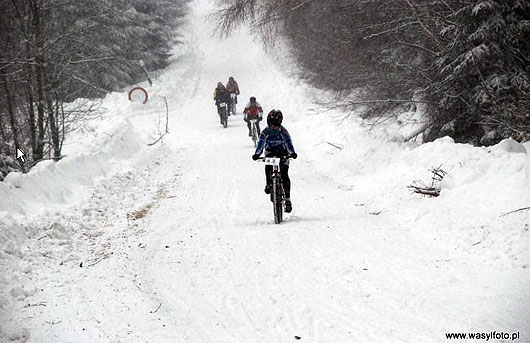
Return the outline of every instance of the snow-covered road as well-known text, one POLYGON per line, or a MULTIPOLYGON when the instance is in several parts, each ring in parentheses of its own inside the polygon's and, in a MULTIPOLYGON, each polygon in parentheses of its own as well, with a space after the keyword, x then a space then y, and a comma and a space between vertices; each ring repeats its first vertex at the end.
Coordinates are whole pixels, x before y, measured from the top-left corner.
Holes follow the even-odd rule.
MULTIPOLYGON (((2 267, 27 271, 8 271, 2 284, 12 297, 3 299, 0 338, 13 341, 42 342, 282 342, 445 342, 447 332, 520 332, 520 342, 530 342, 530 274, 528 213, 498 218, 498 208, 512 209, 530 199, 526 195, 511 203, 497 193, 504 206, 491 208, 487 199, 477 208, 450 197, 438 201, 408 195, 405 186, 440 159, 428 157, 422 162, 418 156, 433 154, 455 144, 442 140, 421 151, 388 143, 390 147, 370 149, 371 139, 355 134, 360 128, 353 122, 347 130, 312 114, 311 89, 280 70, 289 63, 270 57, 245 29, 225 40, 212 37, 212 19, 205 19, 213 7, 205 0, 192 2, 185 53, 157 78, 152 94, 168 97, 170 132, 155 148, 137 148, 141 153, 124 169, 97 184, 88 199, 61 216, 61 222, 4 256, 2 267), (218 122, 211 95, 217 81, 225 81, 233 75, 241 86, 240 107, 253 94, 266 110, 281 108, 300 158, 291 164, 293 211, 281 225, 273 225, 272 206, 264 192, 263 166, 251 160, 253 147, 240 111, 224 130, 218 122), (347 159, 322 142, 323 135, 364 152, 347 159), (377 155, 394 153, 376 167, 377 155)), ((154 112, 136 104, 127 106, 127 116, 137 132, 147 131, 154 112)), ((512 187, 530 184, 529 157, 506 153, 519 183, 512 187)), ((483 152, 462 146, 454 148, 454 159, 446 163, 457 172, 459 165, 476 163, 483 152)), ((450 179, 447 189, 465 193, 458 181, 450 179)), ((483 175, 466 175, 469 184, 483 175)), ((505 165, 502 155, 490 165, 505 165)), ((493 180, 483 177, 485 188, 493 180)), ((40 232, 34 226, 29 235, 40 232)))

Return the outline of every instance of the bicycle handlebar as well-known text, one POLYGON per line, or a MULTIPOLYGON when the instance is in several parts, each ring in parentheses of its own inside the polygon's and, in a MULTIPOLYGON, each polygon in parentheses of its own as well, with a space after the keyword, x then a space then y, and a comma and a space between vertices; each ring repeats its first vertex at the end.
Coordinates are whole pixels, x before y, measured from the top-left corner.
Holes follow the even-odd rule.
POLYGON ((280 159, 280 163, 282 163, 292 159, 290 156, 283 156, 281 157, 261 157, 256 160, 256 162, 267 162, 267 159, 280 159))
POLYGON ((264 160, 267 158, 279 158, 283 160, 292 159, 292 157, 288 156, 282 156, 280 157, 272 156, 270 157, 259 157, 257 160, 257 161, 264 160))

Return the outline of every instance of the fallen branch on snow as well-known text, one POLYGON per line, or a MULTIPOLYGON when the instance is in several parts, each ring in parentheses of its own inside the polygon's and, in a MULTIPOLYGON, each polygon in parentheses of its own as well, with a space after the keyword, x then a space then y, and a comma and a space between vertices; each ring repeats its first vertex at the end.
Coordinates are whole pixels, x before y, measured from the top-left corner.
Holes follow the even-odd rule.
POLYGON ((526 207, 522 208, 512 211, 505 213, 499 216, 501 217, 514 213, 521 211, 528 210, 530 210, 530 207, 526 207))
POLYGON ((423 181, 419 180, 413 182, 413 184, 406 187, 413 190, 413 193, 416 193, 433 197, 439 196, 441 190, 440 183, 445 175, 448 174, 443 170, 442 170, 441 165, 435 169, 434 167, 430 170, 433 174, 430 185, 425 184, 423 181))

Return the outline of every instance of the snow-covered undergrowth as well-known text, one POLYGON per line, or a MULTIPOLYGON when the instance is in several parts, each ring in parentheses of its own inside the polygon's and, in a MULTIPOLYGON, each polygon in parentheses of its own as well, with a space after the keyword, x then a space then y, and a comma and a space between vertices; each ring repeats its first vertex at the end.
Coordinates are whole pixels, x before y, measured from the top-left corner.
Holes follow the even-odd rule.
POLYGON ((401 134, 382 125, 369 131, 355 115, 342 121, 343 113, 321 110, 317 104, 329 96, 289 76, 286 61, 278 61, 266 54, 244 29, 225 41, 211 37, 211 20, 203 20, 212 8, 208 0, 193 1, 185 46, 176 47, 174 64, 158 74, 146 105, 128 102, 126 92, 111 94, 102 102, 102 118, 88 123, 70 138, 65 148, 66 157, 57 163, 43 162, 26 175, 12 174, 0 186, 0 342, 287 342, 297 336, 308 342, 445 342, 444 331, 518 331, 528 339, 528 288, 530 264, 530 211, 508 212, 530 206, 530 148, 508 140, 490 148, 456 144, 448 136, 428 144, 401 143, 401 134), (253 150, 240 114, 230 118, 227 130, 219 126, 210 94, 216 83, 233 74, 242 88, 238 112, 250 96, 256 96, 266 112, 274 108, 281 109, 300 157, 291 166, 294 210, 279 227, 272 224, 270 201, 263 194, 263 168, 250 160, 253 150), (440 185, 440 196, 431 198, 413 194, 407 187, 417 180, 430 181, 430 168, 440 166, 447 173, 440 185), (159 144, 149 146, 165 128, 165 96, 168 101, 170 134, 159 144))

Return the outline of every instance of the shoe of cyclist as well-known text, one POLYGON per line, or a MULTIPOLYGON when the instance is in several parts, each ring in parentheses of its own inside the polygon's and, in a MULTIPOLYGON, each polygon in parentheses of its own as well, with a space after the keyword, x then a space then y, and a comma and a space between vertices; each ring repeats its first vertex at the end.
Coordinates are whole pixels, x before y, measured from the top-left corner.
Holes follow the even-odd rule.
POLYGON ((292 204, 290 200, 291 199, 286 199, 285 202, 285 211, 286 213, 290 213, 292 210, 292 204))

